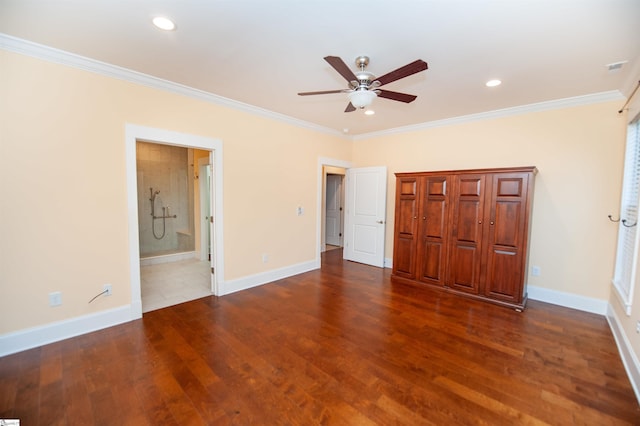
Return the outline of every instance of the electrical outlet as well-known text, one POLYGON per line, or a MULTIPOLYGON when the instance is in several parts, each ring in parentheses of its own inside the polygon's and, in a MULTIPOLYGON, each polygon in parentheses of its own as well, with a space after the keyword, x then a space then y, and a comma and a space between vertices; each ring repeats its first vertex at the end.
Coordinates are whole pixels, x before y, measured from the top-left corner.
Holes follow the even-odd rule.
POLYGON ((49 293, 49 304, 51 307, 58 306, 62 304, 62 296, 61 292, 58 291, 56 292, 49 293))
POLYGON ((297 207, 297 215, 300 216, 304 214, 304 208, 302 206, 298 206, 300 207, 297 207))
POLYGON ((112 295, 112 285, 110 284, 105 284, 103 287, 103 292, 105 292, 105 295, 108 296, 112 295))
POLYGON ((638 320, 636 326, 636 332, 640 334, 640 320, 638 320))
POLYGON ((262 254, 262 262, 264 263, 268 263, 269 259, 269 258, 268 254, 262 254))
POLYGON ((539 266, 533 266, 531 272, 532 276, 540 276, 541 272, 541 270, 539 266))

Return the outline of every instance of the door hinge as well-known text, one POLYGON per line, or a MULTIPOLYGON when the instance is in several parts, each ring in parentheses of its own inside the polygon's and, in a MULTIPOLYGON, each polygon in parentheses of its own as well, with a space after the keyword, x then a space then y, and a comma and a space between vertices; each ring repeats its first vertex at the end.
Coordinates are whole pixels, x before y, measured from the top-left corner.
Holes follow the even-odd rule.
POLYGON ((342 233, 339 233, 339 237, 342 237, 342 233))
POLYGON ((212 274, 216 273, 215 272, 214 273, 215 269, 214 267, 211 267, 211 274, 212 274))
POLYGON ((210 218, 210 223, 213 223, 213 216, 210 216, 209 220, 210 218))

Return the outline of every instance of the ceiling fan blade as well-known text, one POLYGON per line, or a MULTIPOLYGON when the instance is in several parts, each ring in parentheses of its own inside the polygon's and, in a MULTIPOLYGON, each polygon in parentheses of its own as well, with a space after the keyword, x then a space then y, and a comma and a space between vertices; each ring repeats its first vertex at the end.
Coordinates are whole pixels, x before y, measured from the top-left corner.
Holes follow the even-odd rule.
POLYGON ((347 112, 351 112, 356 110, 356 108, 352 105, 351 101, 346 108, 344 112, 346 113, 347 112))
POLYGON ((417 60, 413 62, 388 73, 376 79, 378 82, 379 80, 381 86, 403 78, 422 71, 427 69, 428 67, 427 63, 422 60, 417 60))
POLYGON ((327 94, 342 93, 346 91, 347 90, 330 90, 326 91, 321 91, 307 92, 303 92, 297 94, 301 96, 316 95, 327 94))
POLYGON ((357 82, 357 78, 353 72, 344 62, 340 57, 328 56, 323 58, 344 78, 349 82, 356 80, 357 82))
POLYGON ((406 103, 409 103, 415 100, 418 96, 397 92, 380 89, 378 95, 378 97, 389 99, 406 103))

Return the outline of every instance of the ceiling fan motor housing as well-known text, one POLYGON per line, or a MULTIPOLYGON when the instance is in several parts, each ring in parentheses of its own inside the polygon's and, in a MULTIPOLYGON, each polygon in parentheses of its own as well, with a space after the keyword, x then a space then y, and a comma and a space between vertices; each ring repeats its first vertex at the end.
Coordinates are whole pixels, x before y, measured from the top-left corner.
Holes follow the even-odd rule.
POLYGON ((355 75, 358 81, 351 81, 350 84, 352 89, 357 90, 368 90, 371 83, 375 80, 375 76, 371 73, 365 70, 369 63, 369 57, 365 56, 360 56, 356 58, 355 63, 359 70, 355 75))
POLYGON ((352 112, 359 108, 362 109, 371 104, 372 100, 378 96, 392 100, 407 103, 413 102, 417 96, 377 88, 384 85, 428 69, 427 62, 419 59, 395 70, 378 77, 365 70, 369 62, 368 56, 360 56, 356 58, 355 63, 359 70, 354 73, 339 56, 327 56, 323 59, 330 64, 348 83, 348 89, 344 90, 331 90, 297 93, 302 96, 338 93, 348 93, 350 102, 344 112, 352 112))

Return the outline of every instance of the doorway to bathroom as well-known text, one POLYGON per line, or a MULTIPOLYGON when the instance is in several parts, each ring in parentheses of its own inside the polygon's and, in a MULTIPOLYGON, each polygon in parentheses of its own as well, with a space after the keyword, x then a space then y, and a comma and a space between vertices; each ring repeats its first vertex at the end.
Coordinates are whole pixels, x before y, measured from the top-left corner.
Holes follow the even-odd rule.
POLYGON ((210 242, 209 233, 209 183, 199 184, 200 180, 210 180, 210 174, 205 167, 201 169, 199 164, 209 164, 209 151, 191 148, 137 141, 136 150, 140 268, 142 311, 146 312, 211 295, 210 270, 210 247, 207 243, 206 253, 200 253, 202 235, 200 228, 207 236, 205 241, 210 242), (206 218, 201 216, 202 211, 206 213, 206 218), (200 208, 203 203, 207 208, 200 208))
POLYGON ((223 294, 219 286, 223 283, 224 269, 222 247, 222 141, 199 136, 127 124, 126 131, 127 181, 131 280, 131 309, 133 318, 141 317, 142 313, 205 296, 223 294), (208 237, 203 241, 205 232, 208 237))

